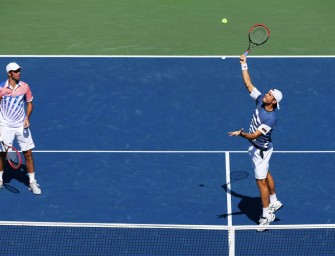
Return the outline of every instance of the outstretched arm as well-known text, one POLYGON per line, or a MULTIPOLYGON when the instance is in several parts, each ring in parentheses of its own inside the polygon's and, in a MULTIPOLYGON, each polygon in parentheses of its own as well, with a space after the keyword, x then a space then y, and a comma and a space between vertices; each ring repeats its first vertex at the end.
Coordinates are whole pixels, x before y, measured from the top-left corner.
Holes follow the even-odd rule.
POLYGON ((241 54, 240 60, 242 71, 242 76, 244 83, 246 87, 250 94, 252 92, 255 87, 254 86, 251 81, 251 79, 248 71, 247 60, 246 56, 243 54, 242 56, 241 54))
POLYGON ((261 131, 257 130, 253 133, 252 134, 244 132, 243 133, 243 128, 237 131, 229 132, 228 131, 228 135, 231 136, 240 136, 246 139, 251 140, 252 140, 256 139, 262 135, 261 131))

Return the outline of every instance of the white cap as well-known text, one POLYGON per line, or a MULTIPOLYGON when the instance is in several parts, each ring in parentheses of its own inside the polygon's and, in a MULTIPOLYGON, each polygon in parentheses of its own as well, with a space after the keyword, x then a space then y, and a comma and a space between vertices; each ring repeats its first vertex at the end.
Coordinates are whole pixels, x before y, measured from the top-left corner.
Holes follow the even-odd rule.
POLYGON ((21 67, 16 63, 14 62, 10 63, 6 66, 6 68, 7 74, 9 71, 13 71, 23 68, 21 67))
POLYGON ((277 102, 277 108, 280 109, 279 104, 279 103, 282 99, 283 95, 282 95, 281 91, 277 90, 278 89, 274 89, 270 91, 272 91, 272 94, 277 102))

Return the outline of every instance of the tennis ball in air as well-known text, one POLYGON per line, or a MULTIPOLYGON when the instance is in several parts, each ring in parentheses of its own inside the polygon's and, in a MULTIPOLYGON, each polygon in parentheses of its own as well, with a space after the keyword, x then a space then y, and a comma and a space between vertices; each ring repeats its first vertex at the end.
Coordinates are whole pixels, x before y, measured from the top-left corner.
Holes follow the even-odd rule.
POLYGON ((228 21, 225 17, 224 19, 223 17, 222 22, 224 24, 228 23, 228 21))

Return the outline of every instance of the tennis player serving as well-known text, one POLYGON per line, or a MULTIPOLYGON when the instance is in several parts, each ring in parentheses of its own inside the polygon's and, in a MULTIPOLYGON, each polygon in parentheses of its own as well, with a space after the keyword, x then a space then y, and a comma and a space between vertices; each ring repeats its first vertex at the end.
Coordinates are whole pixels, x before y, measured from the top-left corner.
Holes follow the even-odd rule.
POLYGON ((274 180, 269 170, 269 163, 273 150, 273 146, 271 138, 272 131, 273 131, 277 124, 277 120, 276 109, 279 109, 279 103, 282 99, 282 93, 276 89, 271 89, 264 95, 259 92, 257 88, 253 85, 249 74, 246 56, 244 54, 240 57, 240 61, 242 72, 242 77, 245 85, 252 99, 256 101, 256 108, 253 114, 248 133, 243 131, 243 128, 237 131, 229 132, 229 136, 239 136, 248 140, 250 144, 248 151, 254 169, 256 182, 259 189, 263 208, 263 212, 259 222, 260 227, 257 231, 264 231, 266 226, 268 226, 275 218, 275 212, 280 209, 283 205, 276 197, 275 186, 274 180))

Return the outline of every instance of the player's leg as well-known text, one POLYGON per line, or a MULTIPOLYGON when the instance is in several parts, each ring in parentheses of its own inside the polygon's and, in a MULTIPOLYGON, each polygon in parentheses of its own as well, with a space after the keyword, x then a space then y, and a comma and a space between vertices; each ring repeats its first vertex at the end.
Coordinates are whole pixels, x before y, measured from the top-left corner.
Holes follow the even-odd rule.
POLYGON ((266 178, 264 179, 256 179, 256 182, 260 192, 260 195, 263 208, 264 209, 268 208, 270 203, 269 199, 270 197, 270 193, 268 183, 266 178))
POLYGON ((271 171, 268 171, 267 176, 267 181, 269 189, 270 195, 274 195, 275 193, 275 185, 274 180, 270 172, 271 171))
POLYGON ((260 150, 252 146, 249 149, 249 155, 251 159, 252 163, 254 169, 256 182, 259 189, 263 208, 263 216, 266 217, 269 213, 268 209, 269 205, 269 200, 270 195, 269 186, 267 181, 267 177, 269 164, 269 160, 271 156, 272 151, 271 150, 264 152, 263 152, 262 156, 260 150))
POLYGON ((31 148, 30 150, 26 151, 23 151, 23 154, 25 158, 25 161, 29 179, 29 189, 35 194, 41 194, 41 189, 39 188, 39 184, 37 184, 37 182, 35 178, 35 171, 34 160, 31 148))
POLYGON ((275 188, 275 183, 273 178, 270 172, 270 170, 267 175, 267 178, 269 190, 270 196, 270 204, 269 206, 271 211, 274 212, 275 212, 283 207, 283 205, 277 198, 275 188))
MULTIPOLYGON (((33 174, 34 172, 34 161, 33 156, 31 148, 30 150, 24 151, 22 151, 25 159, 25 162, 28 174, 33 174)), ((32 181, 31 178, 30 180, 32 181)))
POLYGON ((252 145, 249 149, 249 154, 251 158, 255 173, 255 177, 258 188, 259 188, 263 211, 262 212, 262 216, 260 217, 259 224, 261 228, 258 229, 258 231, 264 231, 266 226, 268 226, 275 218, 274 212, 270 211, 269 205, 270 201, 270 194, 269 187, 267 179, 267 175, 269 166, 269 160, 272 153, 271 149, 267 151, 261 153, 260 150, 255 148, 252 145))
MULTIPOLYGON (((12 145, 15 137, 15 132, 10 128, 4 126, 0 126, 0 132, 1 138, 6 145, 12 145)), ((3 185, 3 176, 5 164, 6 155, 5 150, 1 142, 0 145, 0 186, 2 189, 3 185)))
POLYGON ((16 133, 18 143, 23 153, 25 160, 27 170, 29 179, 29 189, 35 194, 41 194, 41 189, 40 189, 35 177, 35 168, 33 154, 32 150, 35 146, 32 138, 31 133, 29 128, 25 129, 21 128, 17 128, 16 133))
MULTIPOLYGON (((268 186, 269 194, 269 207, 270 211, 274 213, 275 212, 284 206, 283 205, 278 199, 277 199, 275 187, 275 182, 272 175, 271 174, 271 173, 268 169, 267 173, 266 178, 268 186)), ((273 149, 272 148, 267 152, 265 152, 264 159, 267 163, 267 170, 269 167, 269 163, 272 153, 273 149)))
POLYGON ((4 188, 3 187, 3 175, 4 171, 5 159, 5 152, 0 152, 0 189, 4 188))
POLYGON ((256 230, 259 231, 263 231, 267 228, 264 228, 269 225, 275 219, 275 215, 271 210, 269 206, 269 200, 270 195, 268 183, 266 178, 263 179, 256 179, 257 184, 260 192, 260 195, 262 203, 262 214, 259 220, 259 224, 260 228, 256 230))

